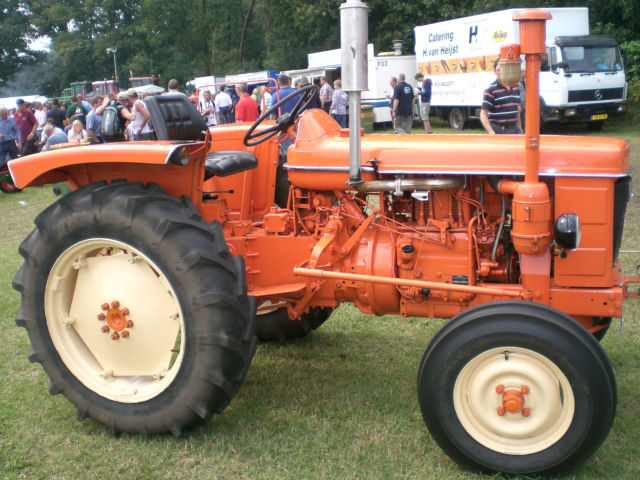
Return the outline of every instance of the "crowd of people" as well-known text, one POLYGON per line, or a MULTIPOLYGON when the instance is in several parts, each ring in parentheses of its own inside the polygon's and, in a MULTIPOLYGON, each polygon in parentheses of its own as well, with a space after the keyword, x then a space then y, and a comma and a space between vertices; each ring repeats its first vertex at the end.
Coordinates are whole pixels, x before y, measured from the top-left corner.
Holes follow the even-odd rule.
MULTIPOLYGON (((480 117, 481 124, 489 134, 523 134, 524 102, 524 88, 523 79, 516 85, 505 85, 501 82, 499 60, 494 61, 495 81, 484 91, 480 117)), ((424 126, 425 134, 433 133, 429 118, 431 102, 432 84, 431 80, 424 77, 423 73, 419 72, 415 75, 416 85, 415 89, 408 84, 403 73, 389 79, 392 91, 387 93, 394 131, 396 133, 411 133, 414 115, 414 104, 418 104, 418 115, 424 126)))
MULTIPOLYGON (((27 104, 23 99, 18 99, 14 109, 0 108, 0 168, 6 163, 6 158, 15 158, 48 149, 57 144, 66 143, 98 144, 108 142, 153 140, 154 134, 144 98, 140 98, 135 88, 103 97, 97 94, 89 102, 80 95, 72 96, 69 105, 65 107, 55 97, 51 102, 27 104)), ((204 88, 198 110, 209 127, 235 122, 252 122, 286 96, 310 84, 308 77, 300 77, 292 87, 291 77, 282 73, 278 79, 278 89, 271 90, 265 86, 251 88, 246 84, 239 84, 232 88, 221 86, 216 93, 204 88)), ((500 82, 500 66, 497 59, 494 65, 496 80, 485 90, 481 110, 481 122, 488 134, 522 134, 523 92, 522 84, 507 87, 500 82)), ((392 91, 387 94, 395 133, 411 133, 414 116, 414 104, 418 104, 418 113, 426 134, 432 133, 429 117, 432 88, 432 82, 421 73, 415 75, 415 88, 407 82, 404 73, 390 79, 392 91)), ((348 128, 348 95, 341 87, 341 79, 335 79, 332 84, 323 76, 313 80, 320 92, 305 108, 319 108, 330 114, 342 128, 348 128)), ((295 96, 280 106, 278 114, 290 113, 301 97, 295 96)), ((178 81, 172 78, 168 85, 168 93, 180 93, 178 81)), ((278 115, 274 113, 269 117, 275 119, 278 115)))

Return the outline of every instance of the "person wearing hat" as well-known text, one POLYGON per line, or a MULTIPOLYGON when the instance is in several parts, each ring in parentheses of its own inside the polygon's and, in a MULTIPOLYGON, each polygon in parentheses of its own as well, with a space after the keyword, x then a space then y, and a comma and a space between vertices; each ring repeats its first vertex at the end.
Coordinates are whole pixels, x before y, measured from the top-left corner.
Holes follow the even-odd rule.
POLYGON ((149 140, 151 137, 151 131, 148 124, 149 118, 149 114, 143 101, 138 98, 138 94, 136 90, 132 88, 127 91, 129 109, 134 115, 134 119, 130 125, 130 129, 133 135, 129 139, 134 141, 149 140))
POLYGON ((62 129, 55 126, 55 120, 50 118, 46 120, 46 123, 43 129, 41 144, 42 144, 42 151, 48 151, 52 145, 60 144, 68 142, 68 137, 62 129))
POLYGON ((14 116, 15 122, 19 130, 22 141, 21 155, 27 155, 35 152, 36 133, 39 124, 31 110, 27 109, 24 100, 20 98, 16 102, 17 106, 17 110, 14 116))

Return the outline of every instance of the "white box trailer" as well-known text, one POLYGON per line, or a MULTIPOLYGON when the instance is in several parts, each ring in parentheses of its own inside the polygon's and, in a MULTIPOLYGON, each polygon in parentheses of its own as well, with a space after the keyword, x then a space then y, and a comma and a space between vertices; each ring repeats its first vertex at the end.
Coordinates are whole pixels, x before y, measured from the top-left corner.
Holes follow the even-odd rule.
MULTIPOLYGON (((386 95, 393 93, 390 83, 390 77, 397 77, 399 73, 404 73, 408 83, 415 86, 416 62, 416 55, 402 55, 399 49, 395 52, 383 53, 376 56, 373 44, 369 44, 367 52, 368 56, 368 90, 361 92, 361 104, 373 106, 373 120, 375 124, 391 122, 391 117, 389 105, 389 100, 386 95)), ((294 82, 305 75, 311 83, 316 77, 325 76, 331 84, 335 79, 341 78, 341 49, 335 49, 308 54, 308 68, 304 69, 284 71, 294 82)))
MULTIPOLYGON (((588 8, 547 8, 553 18, 546 23, 547 60, 542 62, 540 77, 541 115, 544 122, 586 122, 590 129, 600 129, 605 119, 624 112, 627 86, 623 66, 617 44, 612 36, 589 36, 588 8)), ((519 25, 512 20, 513 14, 523 9, 510 9, 414 27, 417 69, 433 80, 432 103, 433 113, 448 121, 452 128, 461 129, 472 119, 478 118, 484 90, 494 81, 493 63, 498 58, 501 45, 519 42, 519 25)))

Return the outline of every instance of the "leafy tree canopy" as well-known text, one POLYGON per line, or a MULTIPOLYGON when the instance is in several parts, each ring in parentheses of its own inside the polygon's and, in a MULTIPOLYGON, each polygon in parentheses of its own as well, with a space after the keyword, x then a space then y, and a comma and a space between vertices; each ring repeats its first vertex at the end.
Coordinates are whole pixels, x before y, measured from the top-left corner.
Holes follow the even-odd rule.
MULTIPOLYGON (((183 83, 197 76, 255 71, 263 69, 284 70, 306 67, 307 53, 339 47, 339 7, 345 0, 109 0, 21 0, 0 0, 0 95, 10 82, 14 87, 25 81, 43 94, 56 95, 72 81, 112 78, 114 74, 113 55, 106 52, 107 48, 117 48, 117 70, 122 86, 130 75, 139 76, 159 74, 164 85, 173 77, 183 83), (30 50, 29 39, 45 35, 53 40, 52 51, 45 55, 30 50), (25 75, 25 68, 38 64, 40 73, 25 75), (20 71, 24 72, 19 78, 13 76, 20 71)), ((406 53, 412 51, 414 26, 506 8, 523 7, 510 0, 420 0, 393 2, 385 0, 369 0, 369 39, 379 51, 391 51, 394 39, 403 39, 406 53)), ((631 75, 640 70, 637 43, 640 38, 640 1, 632 0, 527 0, 526 7, 589 6, 592 33, 606 33, 615 35, 627 57, 626 63, 631 75)))

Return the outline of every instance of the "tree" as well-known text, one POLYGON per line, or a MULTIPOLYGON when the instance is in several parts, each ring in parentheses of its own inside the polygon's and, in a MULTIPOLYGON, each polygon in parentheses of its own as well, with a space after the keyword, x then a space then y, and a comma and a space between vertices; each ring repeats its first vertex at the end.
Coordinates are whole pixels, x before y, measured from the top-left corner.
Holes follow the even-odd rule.
POLYGON ((0 88, 6 85, 7 80, 11 77, 24 66, 34 63, 37 58, 36 52, 31 51, 28 45, 28 39, 33 37, 35 33, 29 22, 29 13, 25 5, 21 2, 17 2, 10 0, 0 0, 0 88))

